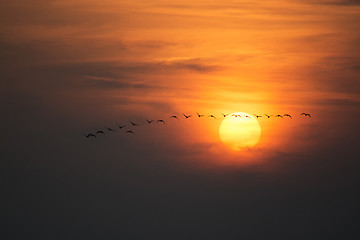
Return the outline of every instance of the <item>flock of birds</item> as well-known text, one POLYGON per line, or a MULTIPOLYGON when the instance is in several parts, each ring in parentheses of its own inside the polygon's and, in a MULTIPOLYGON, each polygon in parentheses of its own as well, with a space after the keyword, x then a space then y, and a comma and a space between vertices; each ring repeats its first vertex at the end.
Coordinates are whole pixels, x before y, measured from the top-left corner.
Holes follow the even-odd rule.
MULTIPOLYGON (((276 118, 282 118, 287 117, 291 119, 293 118, 290 114, 286 114, 280 115, 281 114, 273 115, 264 114, 264 116, 260 115, 253 114, 251 115, 253 116, 248 115, 232 114, 225 114, 221 113, 223 118, 224 118, 228 116, 239 118, 243 117, 246 118, 250 118, 254 117, 258 119, 258 118, 262 117, 271 118, 271 117, 276 118)), ((96 139, 97 135, 102 135, 106 133, 104 132, 112 132, 117 131, 113 128, 107 127, 104 127, 105 130, 98 130, 98 131, 94 133, 83 134, 86 138, 90 138, 92 137, 96 139)), ((165 121, 162 119, 154 120, 150 120, 146 119, 147 124, 158 123, 165 124, 165 121)), ((215 115, 209 115, 199 114, 197 111, 195 116, 199 118, 204 117, 208 117, 212 118, 217 119, 215 115)), ((299 115, 306 117, 311 118, 311 114, 307 113, 304 112, 299 115)), ((130 121, 129 122, 131 127, 139 126, 140 124, 130 121)), ((127 127, 127 125, 123 125, 117 124, 117 128, 121 130, 122 129, 126 127, 127 127)), ((187 115, 183 113, 183 116, 186 120, 194 115, 187 115)), ((173 115, 169 118, 179 120, 178 116, 174 115, 173 115)), ((131 134, 135 134, 132 130, 128 130, 124 133, 131 134)))

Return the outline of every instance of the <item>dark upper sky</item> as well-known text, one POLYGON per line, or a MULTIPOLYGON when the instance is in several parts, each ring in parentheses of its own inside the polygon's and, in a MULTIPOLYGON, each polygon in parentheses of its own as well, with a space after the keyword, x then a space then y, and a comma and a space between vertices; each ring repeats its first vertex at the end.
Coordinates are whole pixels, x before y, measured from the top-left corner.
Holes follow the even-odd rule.
POLYGON ((0 67, 1 145, 1 239, 354 239, 358 237, 360 154, 359 136, 360 100, 360 25, 360 1, 282 1, 274 0, 263 2, 243 1, 140 1, 69 1, 12 1, 0 0, 0 67), (242 152, 234 152, 221 143, 218 132, 222 113, 239 112, 261 114, 293 114, 293 119, 259 119, 262 132, 260 141, 255 147, 242 152), (87 139, 81 134, 93 133, 102 129, 106 135, 87 139), (145 119, 164 119, 166 124, 147 125, 145 119), (216 115, 217 119, 195 117, 196 112, 216 115), (311 113, 312 119, 299 116, 303 111, 311 113), (117 132, 109 133, 104 127, 116 128, 117 132), (140 123, 138 127, 130 127, 129 121, 140 123), (118 130, 116 123, 126 126, 125 130, 118 130), (181 113, 193 114, 186 120, 181 113), (169 119, 175 113, 180 119, 169 119), (136 134, 125 134, 131 128, 136 134))

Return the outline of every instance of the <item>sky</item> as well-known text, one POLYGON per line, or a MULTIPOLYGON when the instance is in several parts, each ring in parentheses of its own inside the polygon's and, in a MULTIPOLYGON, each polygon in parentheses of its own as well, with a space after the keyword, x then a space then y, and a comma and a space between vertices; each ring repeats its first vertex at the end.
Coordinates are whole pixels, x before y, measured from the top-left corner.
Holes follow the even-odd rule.
POLYGON ((159 0, 60 0, 0 0, 0 59, 1 153, 1 234, 3 239, 282 239, 356 239, 359 219, 360 149, 359 141, 360 95, 360 0, 271 0, 265 1, 225 0, 221 1, 159 0), (258 118, 261 129, 260 142, 254 147, 238 152, 231 150, 220 141, 219 130, 223 113, 246 112, 250 114, 291 114, 293 118, 258 118), (164 119, 166 124, 147 124, 146 119, 164 119), (94 138, 85 138, 83 134, 94 133, 99 130, 106 132, 94 138), (127 134, 116 125, 125 125, 136 134, 127 134), (311 118, 300 116, 302 112, 311 113, 311 118), (105 127, 115 128, 116 132, 108 132, 105 127), (207 116, 198 119, 196 111, 207 116), (193 116, 185 120, 182 113, 193 116), (129 121, 140 125, 132 128, 129 121), (178 116, 179 120, 169 118, 173 115, 178 116), (211 114, 218 119, 206 117, 211 114))

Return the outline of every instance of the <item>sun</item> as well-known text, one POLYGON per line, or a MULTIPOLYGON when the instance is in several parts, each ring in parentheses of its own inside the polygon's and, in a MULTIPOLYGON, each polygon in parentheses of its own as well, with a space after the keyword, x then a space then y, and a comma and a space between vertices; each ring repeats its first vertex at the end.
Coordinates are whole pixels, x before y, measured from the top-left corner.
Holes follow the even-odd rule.
POLYGON ((234 112, 236 113, 229 114, 222 122, 219 129, 219 133, 221 141, 228 147, 233 150, 238 151, 242 151, 246 149, 250 148, 254 146, 259 142, 261 134, 261 128, 259 122, 251 115, 244 112, 234 112))

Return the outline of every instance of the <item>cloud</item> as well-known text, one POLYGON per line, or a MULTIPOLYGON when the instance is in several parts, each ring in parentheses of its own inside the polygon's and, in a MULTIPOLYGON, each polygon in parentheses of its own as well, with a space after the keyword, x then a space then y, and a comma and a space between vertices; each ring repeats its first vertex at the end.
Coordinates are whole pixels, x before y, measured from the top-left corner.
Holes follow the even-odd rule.
POLYGON ((360 75, 360 69, 358 63, 360 59, 359 56, 353 56, 350 54, 342 54, 344 55, 333 56, 320 58, 313 66, 308 66, 309 72, 309 77, 323 84, 324 87, 328 87, 333 90, 338 92, 357 93, 360 91, 360 83, 358 79, 360 75))
POLYGON ((329 105, 335 107, 335 106, 344 107, 351 107, 360 108, 360 97, 357 98, 359 99, 324 99, 316 101, 317 104, 322 105, 329 105))
POLYGON ((135 47, 133 48, 148 49, 161 49, 165 48, 169 46, 174 46, 179 45, 173 42, 157 40, 147 40, 143 41, 134 41, 125 43, 131 48, 135 47))
POLYGON ((340 70, 353 70, 357 72, 360 70, 359 66, 360 66, 358 63, 360 59, 360 55, 351 56, 350 54, 345 54, 343 55, 339 55, 323 57, 317 62, 319 66, 327 67, 331 66, 330 67, 340 70))
POLYGON ((93 77, 89 76, 88 78, 87 76, 84 84, 93 87, 97 89, 124 89, 128 88, 143 89, 147 89, 154 88, 156 87, 147 84, 141 83, 135 83, 127 82, 123 80, 121 81, 114 79, 99 77, 93 77))
POLYGON ((169 65, 173 68, 178 69, 176 68, 187 70, 198 72, 212 72, 216 71, 220 69, 220 66, 218 65, 213 64, 209 64, 202 62, 202 59, 189 59, 191 60, 179 61, 167 64, 169 65))
POLYGON ((305 1, 308 3, 315 4, 333 5, 351 6, 353 6, 360 5, 360 0, 320 0, 318 1, 310 0, 305 1))

